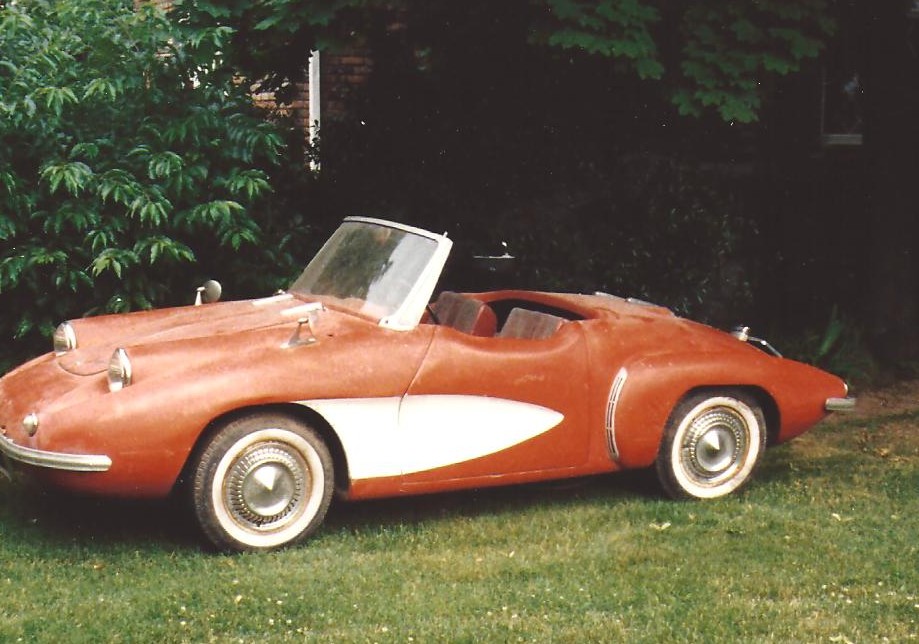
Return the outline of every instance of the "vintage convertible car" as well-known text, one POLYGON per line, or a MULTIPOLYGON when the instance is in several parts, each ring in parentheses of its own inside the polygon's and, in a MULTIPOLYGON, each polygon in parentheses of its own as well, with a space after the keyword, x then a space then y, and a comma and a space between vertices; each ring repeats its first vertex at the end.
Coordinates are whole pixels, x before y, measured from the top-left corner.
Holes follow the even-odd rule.
POLYGON ((0 380, 0 448, 7 464, 68 490, 123 497, 164 497, 175 490, 190 500, 203 533, 221 550, 267 550, 298 542, 320 525, 336 489, 342 498, 361 499, 540 481, 655 466, 664 490, 673 497, 710 498, 732 493, 749 479, 765 448, 797 436, 832 411, 850 408, 853 402, 842 379, 785 358, 741 328, 732 335, 674 316, 668 309, 604 294, 580 295, 514 291, 462 294, 447 291, 430 301, 453 243, 447 236, 377 219, 347 218, 288 290, 268 298, 73 320, 63 323, 54 333, 54 351, 15 369, 0 380))

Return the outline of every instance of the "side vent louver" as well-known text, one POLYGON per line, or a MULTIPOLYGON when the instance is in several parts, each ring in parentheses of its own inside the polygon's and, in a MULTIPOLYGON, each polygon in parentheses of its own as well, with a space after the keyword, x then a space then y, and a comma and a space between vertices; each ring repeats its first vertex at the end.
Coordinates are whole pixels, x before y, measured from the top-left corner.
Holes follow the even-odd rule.
POLYGON ((623 367, 616 375, 612 383, 608 399, 606 417, 607 444, 611 456, 614 460, 618 460, 619 454, 616 443, 615 428, 615 418, 616 410, 622 390, 626 382, 628 375, 627 370, 623 367))

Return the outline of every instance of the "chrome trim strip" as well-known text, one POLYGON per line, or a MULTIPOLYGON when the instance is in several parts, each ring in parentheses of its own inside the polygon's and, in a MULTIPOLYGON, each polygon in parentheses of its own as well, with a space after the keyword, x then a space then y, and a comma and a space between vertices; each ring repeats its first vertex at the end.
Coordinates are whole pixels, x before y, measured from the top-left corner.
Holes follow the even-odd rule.
POLYGON ((767 353, 775 357, 782 358, 782 354, 767 341, 757 337, 750 336, 747 341, 747 343, 753 345, 767 353))
POLYGON ((615 413, 623 388, 628 377, 628 370, 624 367, 619 370, 612 383, 608 399, 606 415, 607 444, 611 456, 614 460, 618 460, 619 454, 615 434, 615 413))
POLYGON ((284 292, 275 295, 259 299, 252 300, 251 304, 256 307, 267 306, 280 302, 291 300, 295 297, 292 294, 284 292))
POLYGON ((284 309, 280 312, 281 315, 286 317, 303 316, 315 312, 324 310, 324 305, 320 302, 312 302, 284 309))
POLYGON ((21 446, 16 444, 9 438, 5 436, 0 436, 0 451, 11 459, 30 465, 52 469, 82 472, 105 472, 112 466, 112 460, 106 455, 73 454, 45 451, 21 446))
POLYGON ((826 411, 835 412, 846 412, 853 411, 856 405, 857 399, 853 397, 847 397, 845 398, 828 398, 825 403, 825 407, 826 411))

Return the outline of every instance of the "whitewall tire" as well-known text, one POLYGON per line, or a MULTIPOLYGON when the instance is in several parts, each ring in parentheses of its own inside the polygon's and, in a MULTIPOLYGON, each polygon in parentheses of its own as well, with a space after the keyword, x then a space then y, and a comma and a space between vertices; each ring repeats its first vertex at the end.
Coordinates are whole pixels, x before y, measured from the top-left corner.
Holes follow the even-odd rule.
POLYGON ((191 493, 194 511, 202 531, 218 549, 229 551, 255 551, 272 550, 299 542, 315 531, 324 518, 330 504, 333 490, 333 463, 329 450, 318 433, 302 422, 280 414, 257 414, 232 421, 215 433, 205 445, 194 465, 191 493))
POLYGON ((673 498, 709 499, 726 495, 736 490, 749 480, 765 448, 767 431, 764 416, 758 404, 744 392, 725 391, 721 392, 701 392, 689 396, 677 405, 667 424, 656 463, 658 476, 665 491, 673 498))

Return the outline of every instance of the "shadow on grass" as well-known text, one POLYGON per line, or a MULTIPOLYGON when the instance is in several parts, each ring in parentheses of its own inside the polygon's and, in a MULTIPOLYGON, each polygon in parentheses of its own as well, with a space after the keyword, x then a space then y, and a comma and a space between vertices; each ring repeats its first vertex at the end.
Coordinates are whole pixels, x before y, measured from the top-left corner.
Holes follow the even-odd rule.
POLYGON ((550 482, 467 490, 454 492, 363 501, 334 503, 326 521, 327 529, 372 530, 459 517, 512 516, 535 506, 556 507, 561 511, 571 505, 600 503, 612 506, 632 501, 664 498, 653 470, 639 470, 550 482))
MULTIPOLYGON (((158 501, 128 500, 75 496, 58 491, 45 490, 21 483, 11 484, 3 481, 0 485, 0 532, 7 544, 16 541, 30 544, 56 547, 78 545, 122 549, 131 549, 140 546, 164 550, 207 550, 206 541, 199 533, 192 512, 176 497, 158 501)), ((537 505, 555 507, 562 511, 569 505, 599 503, 614 505, 634 500, 662 498, 653 471, 647 470, 567 480, 556 482, 489 488, 438 494, 352 502, 334 502, 323 530, 371 531, 409 524, 436 521, 447 518, 504 515, 510 516, 537 505)))
MULTIPOLYGON (((160 550, 208 551, 205 539, 199 532, 191 510, 177 497, 159 501, 124 500, 75 496, 18 483, 0 482, 0 530, 6 542, 16 538, 28 543, 38 540, 46 545, 91 545, 119 549, 132 548, 142 545, 160 550)), ((509 519, 536 506, 555 508, 563 512, 567 507, 597 504, 613 507, 625 504, 666 500, 653 468, 551 482, 352 502, 334 501, 321 531, 337 532, 384 531, 391 528, 457 518, 505 516, 509 519)), ((769 450, 754 477, 753 485, 786 486, 797 480, 818 480, 829 470, 840 467, 839 457, 818 456, 789 443, 769 450)))
POLYGON ((833 466, 829 458, 820 459, 802 454, 796 445, 786 444, 769 449, 755 471, 754 482, 773 485, 787 485, 798 480, 818 477, 828 467, 833 466))
POLYGON ((58 491, 41 489, 24 483, 11 484, 4 482, 0 487, 0 522, 7 545, 17 534, 26 542, 51 546, 69 544, 113 547, 121 549, 155 544, 158 549, 173 550, 200 548, 201 538, 197 535, 191 514, 183 505, 172 499, 159 501, 110 499, 71 495, 58 491))

